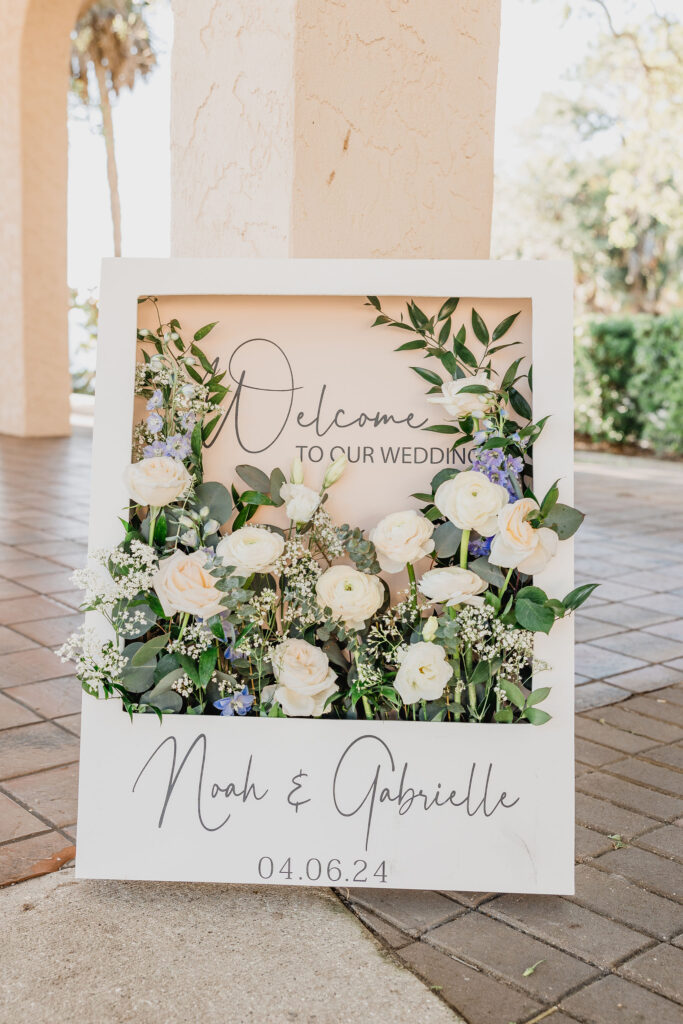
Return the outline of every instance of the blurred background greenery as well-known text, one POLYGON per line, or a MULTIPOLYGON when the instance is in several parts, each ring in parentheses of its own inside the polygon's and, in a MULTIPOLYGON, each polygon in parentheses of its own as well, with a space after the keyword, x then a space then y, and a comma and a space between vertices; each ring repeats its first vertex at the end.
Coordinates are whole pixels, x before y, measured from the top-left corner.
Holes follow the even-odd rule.
MULTIPOLYGON (((576 429, 579 443, 683 457, 683 49, 682 0, 503 0, 496 136, 496 188, 492 253, 493 259, 573 257, 576 283, 576 429)), ((70 139, 70 280, 73 290, 71 343, 74 389, 92 392, 97 310, 93 272, 101 255, 168 255, 169 187, 168 105, 172 18, 168 0, 113 0, 92 4, 85 1, 73 34, 70 139), (85 211, 80 194, 86 175, 90 196, 98 175, 102 189, 85 211)))

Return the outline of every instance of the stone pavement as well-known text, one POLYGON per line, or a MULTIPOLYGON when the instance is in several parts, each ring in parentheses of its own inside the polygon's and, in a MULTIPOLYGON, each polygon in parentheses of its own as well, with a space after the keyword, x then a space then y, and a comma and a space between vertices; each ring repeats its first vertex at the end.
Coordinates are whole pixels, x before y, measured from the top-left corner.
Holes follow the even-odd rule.
MULTIPOLYGON (((683 465, 582 453, 577 464, 577 503, 590 517, 577 542, 577 581, 600 580, 601 588, 577 616, 577 860, 577 895, 571 898, 504 896, 478 894, 342 891, 340 896, 395 955, 472 1024, 520 1024, 541 1019, 561 1024, 574 1020, 590 1024, 667 1024, 681 1021, 683 949, 683 807, 683 517, 683 465)), ((70 586, 70 571, 84 562, 89 474, 89 435, 83 431, 68 441, 0 441, 0 885, 54 869, 69 859, 76 836, 76 787, 80 694, 68 667, 53 652, 78 623, 78 593, 70 586)), ((16 892, 50 883, 32 882, 16 892)))

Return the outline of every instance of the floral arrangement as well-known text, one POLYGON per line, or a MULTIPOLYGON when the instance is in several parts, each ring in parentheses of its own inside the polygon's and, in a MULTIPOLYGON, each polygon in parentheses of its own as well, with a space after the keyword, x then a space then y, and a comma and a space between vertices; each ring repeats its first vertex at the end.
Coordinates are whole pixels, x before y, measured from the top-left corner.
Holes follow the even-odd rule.
POLYGON ((99 612, 110 626, 108 639, 84 627, 63 646, 60 656, 74 661, 84 690, 96 697, 119 696, 128 713, 288 716, 543 724, 550 716, 540 707, 550 688, 532 686, 532 676, 545 667, 534 659, 534 633, 545 633, 587 599, 595 585, 581 586, 563 598, 550 597, 532 581, 581 523, 583 514, 560 502, 556 483, 542 498, 532 491, 532 449, 546 421, 535 422, 523 390, 532 388, 531 370, 522 375, 518 357, 497 380, 492 356, 519 343, 503 341, 519 314, 508 316, 491 332, 475 310, 470 318, 474 341, 469 344, 465 325, 452 329, 458 298, 449 299, 430 317, 411 301, 399 321, 385 314, 377 297, 368 298, 376 313, 375 326, 411 335, 396 351, 421 352, 423 365, 411 368, 429 386, 425 400, 442 410, 444 422, 425 429, 453 435, 454 446, 469 445, 471 469, 441 469, 423 492, 412 495, 422 507, 390 512, 369 531, 333 522, 325 507, 329 492, 347 468, 344 455, 328 466, 318 487, 311 487, 297 458, 286 472, 239 465, 232 488, 203 480, 202 447, 221 421, 227 386, 198 344, 216 324, 207 324, 186 344, 177 319, 163 324, 155 299, 158 329, 137 332, 143 355, 136 374, 136 392, 147 414, 134 433, 134 460, 125 474, 131 505, 124 539, 112 550, 97 553, 74 580, 87 591, 83 609, 99 612), (288 528, 252 522, 258 510, 285 509, 288 528), (408 584, 392 604, 387 578, 405 572, 408 584))

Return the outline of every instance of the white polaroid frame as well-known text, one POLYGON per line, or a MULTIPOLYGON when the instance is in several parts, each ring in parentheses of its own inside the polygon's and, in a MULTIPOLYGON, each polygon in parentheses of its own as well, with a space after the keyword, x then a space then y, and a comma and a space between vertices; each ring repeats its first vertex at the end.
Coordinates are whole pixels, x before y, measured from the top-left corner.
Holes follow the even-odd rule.
MULTIPOLYGON (((117 699, 98 701, 84 694, 83 704, 76 874, 82 878, 106 878, 570 894, 574 891, 573 622, 558 620, 549 636, 537 635, 536 654, 550 665, 541 682, 553 688, 544 706, 553 718, 542 726, 493 724, 341 721, 178 716, 136 716, 132 723, 117 699)), ((138 295, 321 295, 448 296, 532 299, 533 418, 551 417, 534 449, 534 487, 541 495, 559 477, 562 502, 573 503, 572 272, 569 262, 525 262, 382 260, 105 259, 102 266, 89 550, 115 545, 122 535, 118 517, 129 502, 122 475, 131 458, 138 295)), ((573 586, 573 542, 567 541, 536 582, 553 596, 564 596, 573 586)))

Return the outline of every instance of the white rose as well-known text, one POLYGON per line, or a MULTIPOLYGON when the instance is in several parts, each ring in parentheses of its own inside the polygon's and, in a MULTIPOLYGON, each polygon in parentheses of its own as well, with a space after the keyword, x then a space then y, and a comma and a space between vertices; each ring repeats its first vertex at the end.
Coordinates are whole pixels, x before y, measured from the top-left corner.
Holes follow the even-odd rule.
POLYGON ((322 650, 302 639, 292 638, 285 640, 275 648, 272 658, 273 671, 277 682, 272 699, 278 703, 287 716, 306 717, 311 716, 318 717, 323 713, 328 696, 338 691, 337 678, 335 672, 330 668, 328 658, 322 650))
POLYGON ((479 596, 487 587, 487 583, 473 571, 457 567, 442 567, 430 570, 423 575, 418 584, 418 589, 431 601, 451 606, 459 604, 480 605, 484 604, 484 599, 479 596))
POLYGON ((383 518, 370 533, 369 537, 376 549, 379 563, 382 569, 389 573, 397 573, 405 569, 407 563, 412 563, 429 554, 434 548, 434 542, 431 538, 434 528, 432 523, 416 510, 392 513, 383 518))
POLYGON ((421 700, 435 700, 442 696, 447 683, 453 674, 453 670, 446 660, 446 652, 441 645, 431 642, 420 641, 408 647, 403 656, 393 685, 405 704, 413 704, 421 700))
POLYGON ((445 381, 442 386, 442 394, 428 396, 427 401, 433 404, 441 405, 449 416, 455 419, 461 419, 470 415, 477 419, 481 419, 495 408, 497 400, 495 395, 490 392, 483 393, 461 392, 464 387, 474 386, 489 387, 490 383, 489 377, 483 370, 470 377, 445 381))
POLYGON ((482 473, 470 470, 461 472, 453 478, 441 484, 435 494, 434 502, 439 511, 457 527, 462 530, 476 530, 481 536, 488 537, 495 533, 498 527, 498 513, 508 503, 509 497, 507 490, 500 485, 492 482, 482 473))
POLYGON ((283 552, 285 542, 282 536, 265 528, 247 525, 222 538, 216 548, 216 553, 226 566, 234 566, 234 575, 247 577, 254 573, 267 573, 273 571, 274 564, 283 552))
POLYGON ((207 619, 224 611, 221 601, 224 595, 216 586, 217 581, 204 566, 207 559, 205 552, 198 551, 187 554, 177 550, 173 555, 160 560, 158 570, 153 581, 153 586, 162 605, 165 615, 170 617, 178 612, 187 612, 200 618, 207 619))
POLYGON ((538 509, 538 504, 530 498, 522 498, 502 509, 498 516, 498 532, 493 538, 489 560, 491 564, 509 568, 516 568, 523 572, 531 575, 543 570, 556 551, 558 543, 558 536, 554 531, 546 527, 535 528, 524 519, 528 513, 538 509))
POLYGON ((363 573, 347 565, 335 565, 324 572, 319 578, 316 585, 317 600, 321 608, 330 608, 334 618, 342 621, 347 629, 362 629, 365 623, 382 605, 384 598, 384 588, 378 577, 363 573))
POLYGON ((280 490, 280 495, 286 504, 286 511, 289 519, 296 523, 306 523, 312 518, 320 503, 321 498, 319 493, 301 483, 284 483, 280 490))
POLYGON ((191 486, 191 476, 182 462, 168 456, 160 456, 142 460, 127 467, 124 478, 130 497, 140 505, 156 507, 160 508, 178 499, 191 486))

